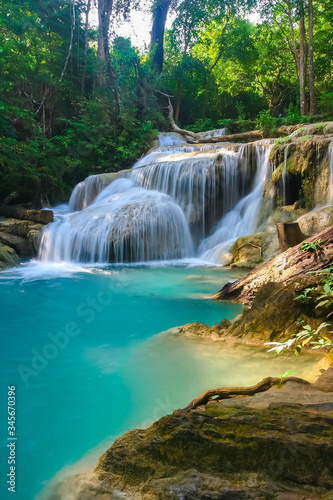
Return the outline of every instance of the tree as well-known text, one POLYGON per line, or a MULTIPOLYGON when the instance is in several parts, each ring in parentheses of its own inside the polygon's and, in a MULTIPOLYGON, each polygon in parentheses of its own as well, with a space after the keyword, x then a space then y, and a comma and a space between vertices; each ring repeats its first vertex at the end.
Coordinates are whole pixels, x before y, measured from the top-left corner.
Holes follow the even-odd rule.
POLYGON ((162 72, 164 57, 164 38, 165 26, 168 12, 171 4, 171 0, 155 0, 152 7, 153 25, 152 24, 151 39, 150 50, 152 54, 152 65, 158 74, 162 72))
POLYGON ((116 79, 110 56, 109 45, 109 34, 110 22, 113 6, 113 0, 98 0, 98 47, 97 51, 98 65, 98 70, 97 81, 99 86, 104 86, 107 79, 113 94, 115 109, 115 114, 119 119, 120 113, 120 101, 118 89, 116 83, 116 79))

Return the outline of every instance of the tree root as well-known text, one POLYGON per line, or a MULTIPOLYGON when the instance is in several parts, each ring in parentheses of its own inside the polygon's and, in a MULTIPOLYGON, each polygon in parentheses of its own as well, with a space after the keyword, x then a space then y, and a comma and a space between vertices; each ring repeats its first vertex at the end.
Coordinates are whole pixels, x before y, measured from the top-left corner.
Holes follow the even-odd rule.
POLYGON ((290 381, 304 385, 311 385, 309 381, 296 377, 289 377, 285 378, 275 377, 266 377, 255 385, 248 387, 230 387, 210 389, 204 392, 199 396, 190 402, 184 409, 185 411, 189 411, 198 407, 198 406, 207 404, 210 399, 214 397, 214 400, 226 399, 235 396, 247 396, 266 391, 275 386, 281 386, 290 381))

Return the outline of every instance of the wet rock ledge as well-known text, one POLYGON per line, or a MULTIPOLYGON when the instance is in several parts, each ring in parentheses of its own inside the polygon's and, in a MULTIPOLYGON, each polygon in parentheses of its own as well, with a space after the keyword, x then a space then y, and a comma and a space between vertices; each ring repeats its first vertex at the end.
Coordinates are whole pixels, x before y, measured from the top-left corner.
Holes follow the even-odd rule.
POLYGON ((79 500, 100 499, 107 500, 124 498, 132 500, 172 499, 197 500, 250 500, 254 499, 299 500, 331 500, 333 496, 333 368, 329 368, 314 384, 290 380, 254 396, 234 397, 220 401, 212 401, 191 411, 179 410, 162 418, 146 430, 133 430, 120 437, 99 460, 93 474, 73 476, 51 499, 63 498, 65 485, 67 494, 69 485, 74 498, 79 500))

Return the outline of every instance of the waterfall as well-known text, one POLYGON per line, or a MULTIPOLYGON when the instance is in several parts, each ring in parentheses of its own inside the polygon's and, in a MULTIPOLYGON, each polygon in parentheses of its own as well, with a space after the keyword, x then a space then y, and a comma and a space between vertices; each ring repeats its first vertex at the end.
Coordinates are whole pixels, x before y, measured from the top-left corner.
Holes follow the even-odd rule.
POLYGON ((224 260, 224 256, 229 250, 233 242, 238 238, 255 232, 259 212, 262 200, 264 182, 265 182, 269 163, 268 161, 271 148, 268 141, 261 141, 261 144, 256 144, 257 170, 252 191, 241 199, 232 210, 225 214, 222 218, 213 234, 201 242, 199 249, 199 254, 205 260, 221 264, 224 260))
POLYGON ((69 202, 69 210, 74 211, 81 210, 86 208, 92 203, 95 198, 104 188, 107 184, 106 180, 102 176, 96 175, 91 175, 81 182, 76 185, 71 195, 69 202))
POLYGON ((282 173, 282 193, 283 203, 282 201, 283 206, 286 205, 286 175, 287 167, 288 149, 290 145, 289 143, 285 148, 284 151, 284 163, 282 173))
POLYGON ((55 222, 49 225, 43 232, 40 247, 39 256, 42 261, 48 261, 59 262, 63 261, 86 262, 136 262, 154 260, 180 259, 193 256, 194 252, 192 240, 186 219, 180 207, 167 195, 158 192, 127 185, 124 191, 120 181, 114 192, 96 199, 86 210, 69 215, 57 216, 55 222))
POLYGON ((118 174, 106 174, 91 176, 77 185, 73 191, 69 205, 70 213, 56 214, 54 223, 48 225, 43 231, 39 251, 39 260, 56 262, 67 261, 84 262, 133 262, 190 258, 199 255, 208 260, 216 261, 211 252, 218 246, 254 230, 261 201, 263 184, 266 173, 269 149, 264 141, 255 146, 223 143, 190 145, 182 142, 177 134, 163 134, 158 147, 152 150, 129 170, 118 174))
POLYGON ((333 205, 333 141, 331 141, 328 148, 328 152, 329 172, 329 183, 327 193, 327 204, 332 205, 333 205))

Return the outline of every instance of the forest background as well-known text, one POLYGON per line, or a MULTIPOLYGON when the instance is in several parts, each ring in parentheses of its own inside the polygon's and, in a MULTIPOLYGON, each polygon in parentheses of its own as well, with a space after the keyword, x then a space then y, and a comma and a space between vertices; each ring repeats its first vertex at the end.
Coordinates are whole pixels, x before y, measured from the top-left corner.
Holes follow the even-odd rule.
POLYGON ((150 148, 159 131, 170 131, 166 94, 171 95, 177 124, 183 128, 198 131, 226 127, 231 134, 261 128, 267 136, 274 136, 275 129, 281 125, 314 122, 333 119, 333 0, 144 0, 3 0, 0 5, 0 200, 14 190, 19 193, 19 201, 39 207, 66 200, 75 184, 91 174, 116 171, 131 167, 135 160, 150 148), (144 29, 152 34, 150 44, 140 49, 131 44, 130 39, 117 35, 117 29, 130 15, 133 20, 141 10, 152 20, 144 29), (170 29, 165 29, 168 18, 170 29))

